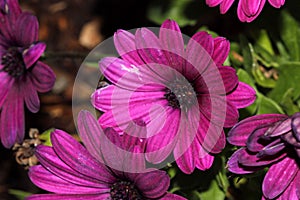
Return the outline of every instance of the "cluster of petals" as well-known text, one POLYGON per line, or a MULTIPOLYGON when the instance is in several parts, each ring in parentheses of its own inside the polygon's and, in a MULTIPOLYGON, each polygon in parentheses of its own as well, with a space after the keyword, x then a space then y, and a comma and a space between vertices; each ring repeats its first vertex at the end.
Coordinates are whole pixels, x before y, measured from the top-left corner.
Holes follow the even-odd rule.
POLYGON ((56 130, 51 133, 51 138, 52 146, 39 145, 36 150, 36 154, 41 164, 30 168, 29 175, 31 181, 41 188, 52 193, 50 194, 35 194, 28 197, 27 200, 33 200, 37 199, 50 200, 62 199, 67 200, 88 199, 92 200, 97 199, 120 199, 149 200, 153 199, 172 200, 184 200, 185 198, 167 192, 170 182, 169 176, 164 171, 153 169, 146 171, 145 161, 142 157, 135 157, 135 153, 143 152, 141 142, 138 138, 134 138, 124 133, 122 136, 110 129, 102 130, 97 121, 88 111, 80 111, 78 119, 78 128, 81 139, 86 147, 83 147, 80 143, 67 133, 61 130, 56 130), (107 137, 118 147, 133 153, 128 157, 117 151, 117 148, 108 148, 108 142, 104 139, 107 137), (110 163, 115 163, 120 170, 109 167, 110 163), (131 171, 135 169, 137 173, 131 171))
POLYGON ((116 130, 121 131, 130 123, 145 127, 145 132, 138 136, 146 139, 146 160, 152 163, 157 164, 165 160, 172 153, 180 169, 186 173, 192 173, 195 168, 202 170, 210 168, 213 162, 215 153, 221 152, 226 142, 223 127, 232 127, 239 119, 238 109, 248 106, 255 101, 255 91, 248 85, 239 81, 235 70, 229 66, 222 66, 229 53, 229 41, 222 37, 214 38, 206 32, 198 32, 190 38, 186 45, 183 36, 177 23, 171 20, 166 20, 159 29, 159 36, 155 35, 152 31, 146 28, 137 29, 135 34, 122 30, 117 31, 114 36, 114 44, 121 58, 107 57, 102 59, 99 64, 101 73, 112 83, 95 91, 92 96, 92 103, 98 109, 104 112, 98 121, 105 127, 112 127, 116 130))
MULTIPOLYGON (((258 17, 258 16, 261 12, 266 2, 266 0, 239 0, 238 5, 237 12, 239 20, 243 22, 251 22, 258 17)), ((210 7, 214 7, 220 5, 220 10, 221 14, 223 14, 227 12, 234 2, 234 0, 206 0, 206 4, 210 6, 210 7)), ((286 0, 268 0, 268 1, 273 7, 278 8, 279 8, 284 5, 285 1, 286 0)))
POLYGON ((47 92, 53 87, 55 80, 55 76, 50 67, 38 60, 43 53, 46 47, 44 43, 38 42, 38 22, 36 17, 29 13, 21 11, 17 0, 0 0, 0 111, 0 138, 4 147, 9 148, 16 142, 20 143, 23 141, 25 129, 24 116, 24 101, 28 110, 35 113, 39 110, 40 104, 39 98, 37 92, 47 92))
POLYGON ((246 174, 253 173, 264 168, 269 167, 268 171, 264 178, 262 187, 263 195, 263 199, 300 199, 300 117, 300 113, 296 113, 290 117, 282 114, 264 114, 251 117, 243 120, 233 127, 228 134, 228 140, 232 145, 243 146, 232 155, 228 162, 229 171, 238 174, 246 174))

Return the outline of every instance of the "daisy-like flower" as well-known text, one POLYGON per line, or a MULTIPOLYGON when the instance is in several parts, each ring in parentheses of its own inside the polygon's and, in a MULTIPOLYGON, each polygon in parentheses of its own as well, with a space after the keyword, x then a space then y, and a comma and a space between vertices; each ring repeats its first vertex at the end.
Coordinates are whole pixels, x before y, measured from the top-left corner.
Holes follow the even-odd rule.
POLYGON ((0 107, 1 111, 0 118, 0 137, 4 147, 9 148, 16 142, 21 143, 24 137, 24 100, 28 109, 32 112, 38 112, 40 105, 39 98, 37 92, 47 92, 53 87, 55 80, 55 76, 50 67, 38 60, 44 51, 46 47, 45 43, 38 42, 38 22, 35 16, 21 11, 17 0, 0 0, 0 107))
POLYGON ((186 173, 191 173, 196 167, 202 170, 210 168, 214 158, 213 153, 220 153, 225 145, 225 136, 223 132, 223 127, 231 127, 238 121, 238 108, 243 108, 251 104, 255 99, 255 91, 248 85, 239 81, 234 69, 227 66, 222 66, 229 53, 229 42, 224 38, 220 37, 214 38, 206 32, 198 32, 191 38, 186 46, 178 25, 175 21, 167 20, 161 26, 158 38, 153 32, 146 28, 137 29, 135 35, 120 29, 114 36, 115 47, 122 58, 110 57, 105 58, 100 61, 100 70, 112 84, 97 90, 92 96, 92 103, 98 109, 105 112, 99 120, 103 126, 113 127, 122 131, 130 122, 134 122, 137 126, 141 126, 141 120, 145 123, 146 132, 138 137, 146 138, 146 157, 149 162, 157 164, 165 160, 172 152, 177 163, 181 170, 186 173))
POLYGON ((238 174, 248 174, 269 167, 268 171, 264 178, 262 187, 263 193, 262 199, 300 199, 300 117, 300 113, 297 113, 289 117, 281 114, 264 114, 251 117, 243 120, 233 127, 228 134, 228 140, 231 144, 242 147, 233 154, 228 162, 229 171, 238 174))
POLYGON ((149 200, 153 199, 172 200, 183 200, 186 198, 166 192, 171 182, 168 176, 164 171, 154 169, 138 173, 133 172, 145 169, 145 160, 135 156, 135 153, 142 152, 142 142, 124 133, 122 137, 111 129, 106 129, 105 135, 92 115, 86 111, 81 111, 78 118, 78 127, 81 138, 86 147, 85 149, 81 144, 68 134, 60 130, 55 130, 51 135, 52 147, 40 145, 36 150, 36 154, 41 164, 30 168, 29 175, 32 182, 43 189, 55 193, 53 194, 36 194, 27 198, 27 200, 33 200, 37 199, 50 200, 62 199, 66 200, 89 199, 93 200, 98 199, 117 200, 121 199, 126 200, 149 200), (117 147, 133 153, 132 156, 127 157, 115 148, 109 148, 108 143, 105 139, 107 135, 113 143, 117 147), (107 163, 117 163, 119 167, 123 167, 123 171, 118 170, 105 165, 107 163), (125 172, 130 170, 132 172, 125 172))
MULTIPOLYGON (((238 5, 237 12, 239 20, 243 22, 252 22, 261 12, 265 4, 266 0, 239 0, 238 5)), ((234 0, 206 0, 206 4, 211 7, 214 7, 220 5, 220 10, 221 14, 225 14, 233 4, 234 0)), ((278 8, 279 8, 284 5, 285 1, 286 0, 268 0, 268 1, 273 7, 278 8)))

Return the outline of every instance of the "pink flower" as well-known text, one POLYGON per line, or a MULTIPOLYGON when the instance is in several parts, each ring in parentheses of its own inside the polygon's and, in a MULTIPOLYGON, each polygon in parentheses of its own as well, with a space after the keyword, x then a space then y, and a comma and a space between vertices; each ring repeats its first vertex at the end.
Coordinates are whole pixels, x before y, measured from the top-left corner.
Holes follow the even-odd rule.
POLYGON ((224 38, 220 37, 214 38, 206 32, 196 33, 189 41, 185 48, 184 40, 179 27, 175 21, 167 20, 162 24, 158 37, 147 28, 138 29, 134 35, 124 30, 119 30, 114 36, 114 42, 117 50, 122 58, 108 57, 100 60, 100 70, 112 84, 103 88, 98 89, 92 96, 93 105, 104 113, 98 121, 105 127, 113 127, 121 132, 132 122, 139 126, 145 127, 145 132, 138 137, 147 138, 146 157, 149 162, 157 164, 165 160, 172 152, 180 169, 186 173, 190 173, 196 168, 203 170, 210 168, 214 159, 213 154, 221 152, 225 145, 225 136, 222 127, 231 127, 238 121, 238 108, 243 108, 251 104, 255 99, 255 91, 248 85, 239 81, 234 69, 227 66, 222 66, 229 53, 229 42, 224 38))
MULTIPOLYGON (((42 188, 55 194, 39 194, 33 195, 27 198, 29 200, 41 199, 46 200, 55 200, 60 199, 69 200, 86 199, 84 200, 105 199, 120 199, 149 200, 153 199, 170 200, 184 200, 185 198, 167 192, 170 182, 168 175, 163 171, 154 169, 141 173, 127 172, 127 170, 145 169, 145 160, 139 159, 135 159, 138 157, 127 157, 122 154, 117 153, 117 148, 107 148, 109 143, 105 142, 105 136, 98 123, 91 114, 85 111, 81 111, 78 118, 78 127, 81 138, 86 147, 85 148, 77 141, 68 134, 60 130, 55 130, 51 135, 52 147, 40 145, 36 150, 36 154, 41 164, 30 168, 29 176, 33 183, 42 188), (125 169, 121 171, 103 164, 104 163, 118 163, 120 167, 125 169)), ((105 133, 117 146, 130 151, 134 154, 143 151, 139 141, 127 135, 120 136, 112 130, 105 130, 110 133, 105 133)))
MULTIPOLYGON (((259 15, 263 8, 265 4, 266 0, 239 0, 237 11, 239 20, 243 22, 252 22, 259 15)), ((206 4, 209 6, 214 7, 218 5, 220 5, 220 10, 221 14, 225 14, 233 4, 234 0, 206 0, 206 4)), ((271 5, 276 8, 279 8, 284 5, 285 1, 286 0, 268 0, 271 5)))
POLYGON ((238 174, 248 174, 269 167, 268 171, 263 181, 262 189, 264 195, 263 199, 300 199, 300 165, 300 113, 297 113, 290 117, 279 114, 264 114, 247 118, 248 119, 243 120, 233 127, 228 134, 228 142, 237 146, 242 146, 242 148, 236 151, 231 157, 228 162, 229 171, 238 174))
POLYGON ((0 137, 4 147, 9 148, 16 142, 22 142, 24 135, 24 100, 28 109, 32 112, 38 112, 40 105, 39 98, 37 92, 47 92, 53 87, 55 80, 55 76, 52 70, 45 64, 37 60, 43 53, 46 47, 44 43, 38 42, 38 21, 33 15, 21 11, 17 0, 1 0, 0 3, 0 107, 1 111, 0 118, 0 137))

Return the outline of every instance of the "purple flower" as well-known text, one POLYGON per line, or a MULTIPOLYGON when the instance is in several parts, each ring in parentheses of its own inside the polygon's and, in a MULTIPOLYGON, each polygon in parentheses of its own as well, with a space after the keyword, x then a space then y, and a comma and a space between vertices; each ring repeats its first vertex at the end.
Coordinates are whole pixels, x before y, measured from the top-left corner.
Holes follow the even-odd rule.
POLYGON ((185 48, 184 40, 179 27, 175 21, 167 20, 161 26, 158 38, 153 32, 146 28, 137 29, 135 35, 120 29, 114 36, 115 47, 122 58, 108 57, 100 61, 100 71, 113 84, 96 90, 92 96, 92 103, 98 109, 105 112, 98 121, 105 127, 113 127, 121 132, 126 128, 128 124, 133 122, 138 126, 145 126, 145 132, 138 136, 146 139, 146 157, 149 162, 157 164, 165 160, 172 152, 180 169, 186 173, 191 173, 196 167, 202 170, 209 169, 215 157, 211 153, 220 153, 225 145, 225 136, 223 132, 223 127, 231 127, 238 121, 238 108, 243 108, 251 104, 255 99, 255 91, 248 85, 239 81, 234 69, 227 66, 222 66, 229 53, 229 42, 224 38, 220 37, 214 38, 206 32, 198 32, 191 38, 185 48))
POLYGON ((243 146, 232 155, 228 162, 229 171, 238 174, 248 174, 269 167, 268 171, 263 181, 262 189, 264 195, 263 199, 300 199, 300 144, 300 113, 296 113, 290 117, 280 114, 264 114, 251 117, 243 120, 233 127, 228 134, 228 140, 232 145, 243 146))
MULTIPOLYGON (((239 20, 243 22, 252 22, 259 15, 263 8, 265 4, 266 0, 239 0, 238 5, 237 12, 239 20)), ((206 0, 206 4, 209 6, 214 7, 218 5, 220 5, 220 10, 221 14, 225 14, 233 4, 234 0, 206 0)), ((285 1, 286 0, 268 0, 271 5, 276 8, 279 8, 284 5, 285 1)))
POLYGON ((43 53, 46 47, 44 43, 38 42, 38 22, 35 16, 21 11, 17 0, 0 0, 0 107, 1 111, 0 122, 0 137, 3 145, 7 148, 9 148, 16 142, 20 143, 23 139, 24 135, 24 100, 27 107, 30 111, 35 113, 39 110, 40 104, 39 98, 37 92, 47 92, 53 87, 55 80, 55 76, 51 68, 38 60, 43 53))
POLYGON ((39 199, 47 200, 54 199, 74 200, 77 199, 123 199, 142 200, 147 199, 180 200, 184 200, 185 198, 167 192, 170 182, 168 175, 163 171, 153 169, 139 173, 131 172, 134 170, 145 169, 145 160, 139 159, 142 157, 135 157, 135 153, 141 152, 142 145, 140 140, 135 139, 125 134, 122 137, 111 129, 107 129, 108 133, 103 133, 97 122, 90 113, 83 111, 79 114, 78 121, 78 127, 81 138, 86 148, 68 134, 60 130, 55 130, 51 135, 52 147, 40 145, 36 150, 36 154, 41 164, 30 168, 29 176, 33 183, 42 188, 56 194, 38 194, 28 197, 28 200, 39 199), (128 154, 134 157, 127 157, 119 153, 117 146, 134 154, 128 154), (122 171, 107 166, 102 163, 116 163, 118 168, 123 167, 122 171), (117 145, 109 149, 109 142, 105 141, 106 136, 117 145), (131 170, 130 173, 125 171, 131 170))

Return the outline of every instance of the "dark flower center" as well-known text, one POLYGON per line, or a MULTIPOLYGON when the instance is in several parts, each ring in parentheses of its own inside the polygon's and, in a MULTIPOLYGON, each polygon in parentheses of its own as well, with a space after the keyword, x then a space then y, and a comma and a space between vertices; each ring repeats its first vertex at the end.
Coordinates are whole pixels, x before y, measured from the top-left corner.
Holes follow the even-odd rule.
POLYGON ((15 47, 9 49, 8 50, 2 57, 1 63, 4 67, 2 71, 6 72, 13 77, 18 77, 24 74, 26 70, 26 67, 24 62, 23 59, 22 53, 15 47))
POLYGON ((111 187, 110 193, 112 200, 142 200, 142 198, 138 191, 135 187, 134 184, 128 181, 120 181, 115 183, 111 186, 111 187))
POLYGON ((165 96, 168 102, 168 105, 174 108, 188 109, 191 105, 194 105, 196 100, 195 91, 192 85, 185 79, 175 79, 174 81, 170 83, 169 88, 166 88, 166 92, 164 96, 165 96))

